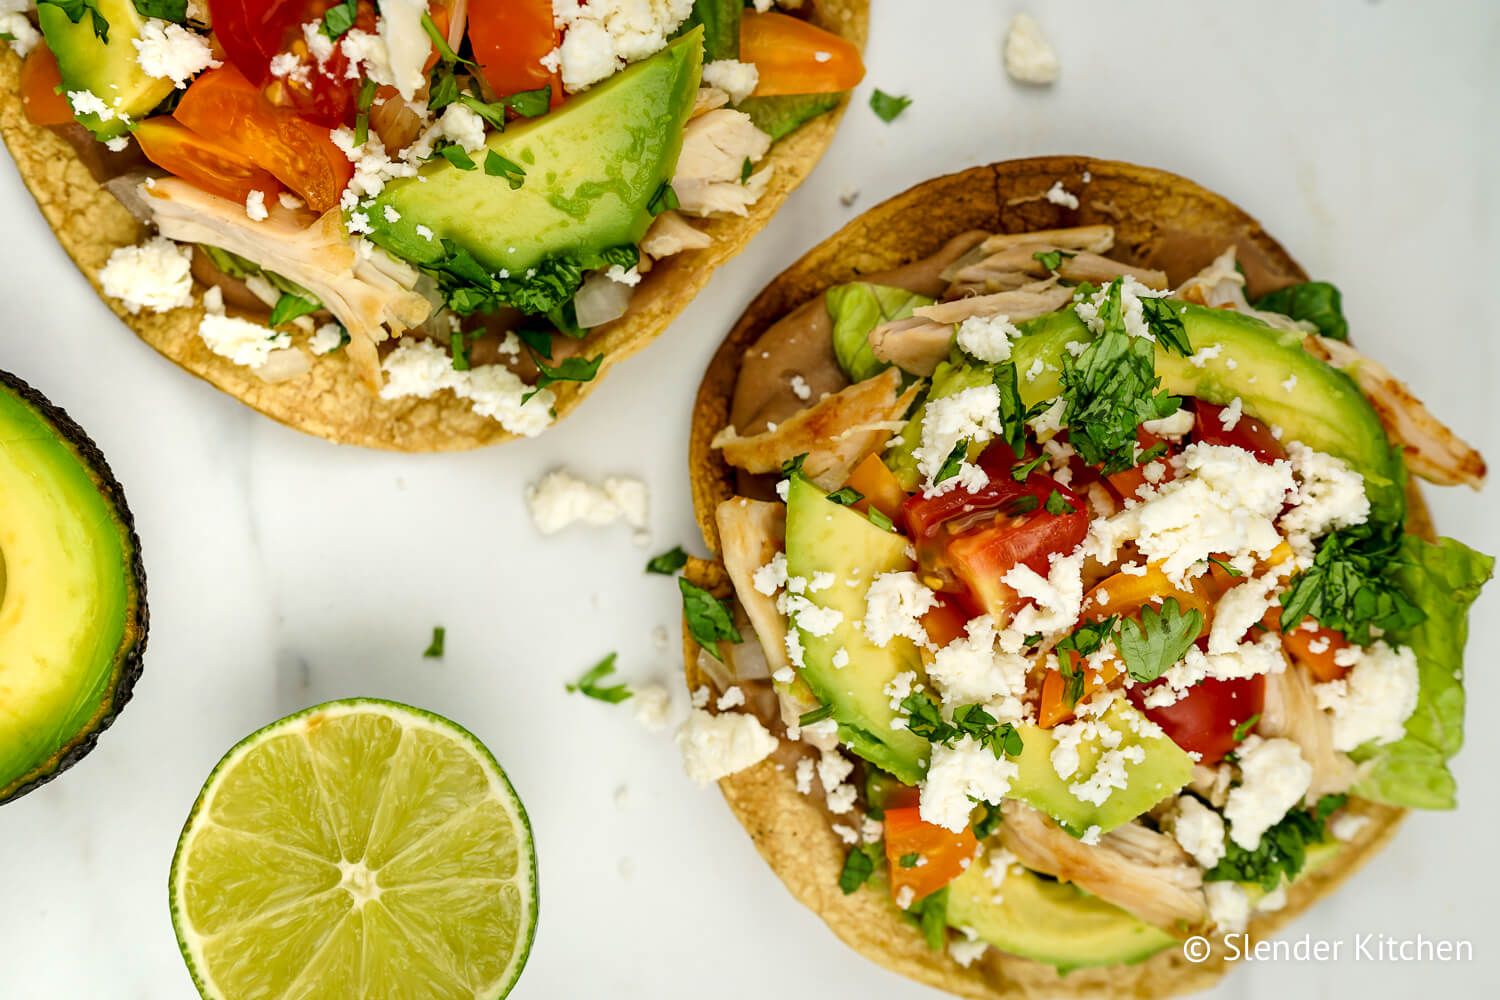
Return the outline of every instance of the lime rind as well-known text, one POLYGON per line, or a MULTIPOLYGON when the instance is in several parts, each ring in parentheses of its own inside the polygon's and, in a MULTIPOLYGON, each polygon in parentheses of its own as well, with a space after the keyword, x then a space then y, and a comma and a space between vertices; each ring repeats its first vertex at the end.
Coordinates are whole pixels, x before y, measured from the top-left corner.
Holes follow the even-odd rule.
MULTIPOLYGON (((539 904, 536 854, 528 814, 501 766, 483 742, 464 727, 440 715, 397 702, 371 698, 353 698, 325 702, 286 716, 249 734, 228 751, 210 772, 187 818, 172 861, 169 876, 169 902, 175 935, 193 982, 204 1000, 230 1000, 204 971, 209 966, 203 951, 204 938, 191 925, 186 912, 186 856, 197 834, 208 822, 225 777, 252 752, 282 734, 307 733, 307 722, 317 716, 328 721, 356 714, 370 714, 398 720, 403 729, 437 734, 467 750, 487 777, 489 794, 401 848, 392 858, 443 832, 443 825, 490 802, 500 806, 510 824, 516 851, 514 876, 507 880, 495 879, 498 889, 513 891, 521 913, 509 959, 484 991, 473 990, 474 1000, 500 1000, 510 993, 523 970, 534 941, 539 904)), ((310 963, 343 943, 349 921, 339 921, 311 955, 310 963)), ((408 894, 425 883, 393 884, 383 891, 408 894)), ((304 996, 308 984, 295 980, 285 995, 290 999, 304 996)), ((303 906, 315 905, 320 896, 344 891, 339 885, 301 900, 303 906)), ((324 805, 331 826, 335 823, 326 799, 324 805)), ((319 784, 320 795, 329 792, 319 784)))

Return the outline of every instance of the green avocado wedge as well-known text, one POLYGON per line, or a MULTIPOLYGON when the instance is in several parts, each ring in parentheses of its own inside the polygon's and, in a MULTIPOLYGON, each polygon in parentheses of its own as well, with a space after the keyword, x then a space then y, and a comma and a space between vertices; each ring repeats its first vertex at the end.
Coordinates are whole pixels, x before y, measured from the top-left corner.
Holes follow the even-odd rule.
POLYGON ((132 0, 95 0, 79 7, 77 21, 72 20, 62 4, 43 3, 37 7, 37 18, 49 49, 56 57, 64 93, 86 92, 97 97, 115 113, 108 117, 97 114, 82 114, 78 120, 101 141, 126 134, 131 120, 142 118, 171 94, 174 86, 172 80, 149 77, 139 64, 136 43, 146 22, 132 0), (98 22, 107 23, 106 39, 99 38, 98 22))
POLYGON ((702 32, 695 30, 540 118, 515 123, 488 138, 488 150, 474 154, 472 170, 435 156, 416 176, 390 182, 375 200, 356 209, 369 217, 371 240, 396 256, 421 266, 433 266, 448 255, 443 241, 452 241, 489 271, 516 275, 546 259, 561 256, 584 259, 613 247, 637 244, 650 224, 652 202, 674 174, 686 124, 697 94, 702 60, 702 32), (489 173, 488 164, 498 156, 525 175, 489 173))
POLYGON ((998 888, 990 882, 983 865, 974 863, 950 885, 946 916, 950 925, 976 935, 979 939, 1007 953, 1052 965, 1064 972, 1079 968, 1127 964, 1142 961, 1176 943, 1177 939, 1165 931, 1145 923, 1122 910, 1067 883, 1050 880, 1013 865, 998 888))
POLYGON ((139 674, 147 630, 144 575, 132 519, 122 491, 96 447, 76 423, 22 381, 0 371, 0 803, 16 798, 55 777, 87 754, 130 697, 139 674))

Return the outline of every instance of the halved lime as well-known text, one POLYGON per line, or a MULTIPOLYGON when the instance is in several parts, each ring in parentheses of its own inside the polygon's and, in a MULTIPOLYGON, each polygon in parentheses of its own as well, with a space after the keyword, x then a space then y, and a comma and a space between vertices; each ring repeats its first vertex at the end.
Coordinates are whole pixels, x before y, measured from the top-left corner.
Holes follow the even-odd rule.
POLYGON ((201 994, 211 1000, 331 1000, 391 998, 495 999, 507 995, 523 968, 533 939, 538 905, 535 855, 526 812, 496 760, 476 737, 447 719, 392 702, 357 699, 319 705, 271 724, 235 745, 211 773, 184 827, 169 877, 172 916, 183 955, 201 994))

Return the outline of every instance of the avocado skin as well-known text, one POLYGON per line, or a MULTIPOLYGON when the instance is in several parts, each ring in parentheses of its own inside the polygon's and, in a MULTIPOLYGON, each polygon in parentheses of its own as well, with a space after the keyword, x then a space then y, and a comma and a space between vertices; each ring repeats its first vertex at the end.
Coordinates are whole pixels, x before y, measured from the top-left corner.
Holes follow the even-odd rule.
POLYGON ((135 686, 142 673, 149 623, 146 577, 140 551, 140 543, 123 490, 97 446, 78 423, 41 393, 16 376, 0 369, 0 391, 12 394, 37 411, 70 447, 89 470, 98 490, 116 513, 119 525, 124 529, 131 553, 130 572, 133 600, 127 627, 127 641, 115 654, 115 678, 109 703, 91 727, 37 772, 7 789, 0 789, 0 806, 16 800, 53 780, 87 756, 95 747, 101 734, 110 727, 133 695, 135 686))

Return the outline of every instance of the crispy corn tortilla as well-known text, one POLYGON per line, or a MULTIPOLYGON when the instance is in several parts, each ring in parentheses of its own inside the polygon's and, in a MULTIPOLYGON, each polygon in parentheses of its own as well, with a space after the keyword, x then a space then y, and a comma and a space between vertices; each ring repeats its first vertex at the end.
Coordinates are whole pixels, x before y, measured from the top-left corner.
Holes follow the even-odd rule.
MULTIPOLYGON (((468 403, 444 391, 429 399, 380 400, 362 384, 344 351, 316 359, 307 375, 272 385, 209 350, 196 333, 203 313, 199 305, 163 314, 128 314, 116 300, 104 301, 145 342, 178 365, 280 423, 340 443, 412 452, 462 450, 498 443, 515 437, 494 420, 474 414, 468 403)), ((585 353, 605 355, 598 376, 591 382, 555 384, 557 418, 572 411, 613 366, 651 343, 704 287, 716 269, 738 252, 763 228, 790 193, 807 177, 830 143, 848 100, 833 111, 813 120, 775 144, 763 162, 775 168, 767 190, 745 217, 726 216, 693 222, 713 238, 709 247, 664 258, 643 278, 625 316, 594 331, 585 343, 585 353)), ((97 275, 113 250, 140 242, 146 229, 109 193, 96 182, 65 140, 46 128, 31 125, 23 115, 19 92, 20 60, 5 46, 0 49, 0 132, 25 182, 66 251, 98 291, 97 275)), ((863 46, 867 35, 869 0, 820 0, 814 7, 813 21, 863 46)))
MULTIPOLYGON (((1123 163, 1076 157, 1043 157, 979 167, 926 182, 864 213, 783 272, 753 301, 714 357, 700 386, 691 428, 690 467, 695 514, 710 552, 719 552, 714 510, 733 494, 736 475, 709 442, 727 423, 740 362, 746 348, 786 314, 832 285, 928 256, 955 234, 973 229, 1014 232, 1097 223, 1113 224, 1118 235, 1111 257, 1166 270, 1174 287, 1232 243, 1239 247, 1253 294, 1306 278, 1298 264, 1250 217, 1227 200, 1173 174, 1123 163), (1078 211, 1045 201, 1046 190, 1058 179, 1081 200, 1078 211)), ((986 1000, 1027 997, 1163 997, 1207 988, 1227 970, 1224 947, 1198 965, 1172 947, 1139 964, 1075 970, 1063 977, 1051 966, 990 949, 968 969, 930 949, 885 893, 867 888, 846 897, 837 885, 846 849, 819 801, 797 793, 792 773, 767 761, 720 782, 721 792, 765 859, 797 899, 817 913, 848 946, 897 973, 960 996, 986 1000)), ((1353 800, 1349 809, 1370 819, 1355 840, 1290 886, 1284 909, 1255 917, 1248 931, 1257 938, 1273 933, 1339 884, 1389 841, 1405 810, 1353 800)), ((694 559, 687 575, 724 598, 730 593, 722 565, 694 559)), ((1430 539, 1434 530, 1419 493, 1411 486, 1407 529, 1430 539)), ((686 673, 690 689, 707 682, 697 667, 696 647, 685 632, 686 673)))

